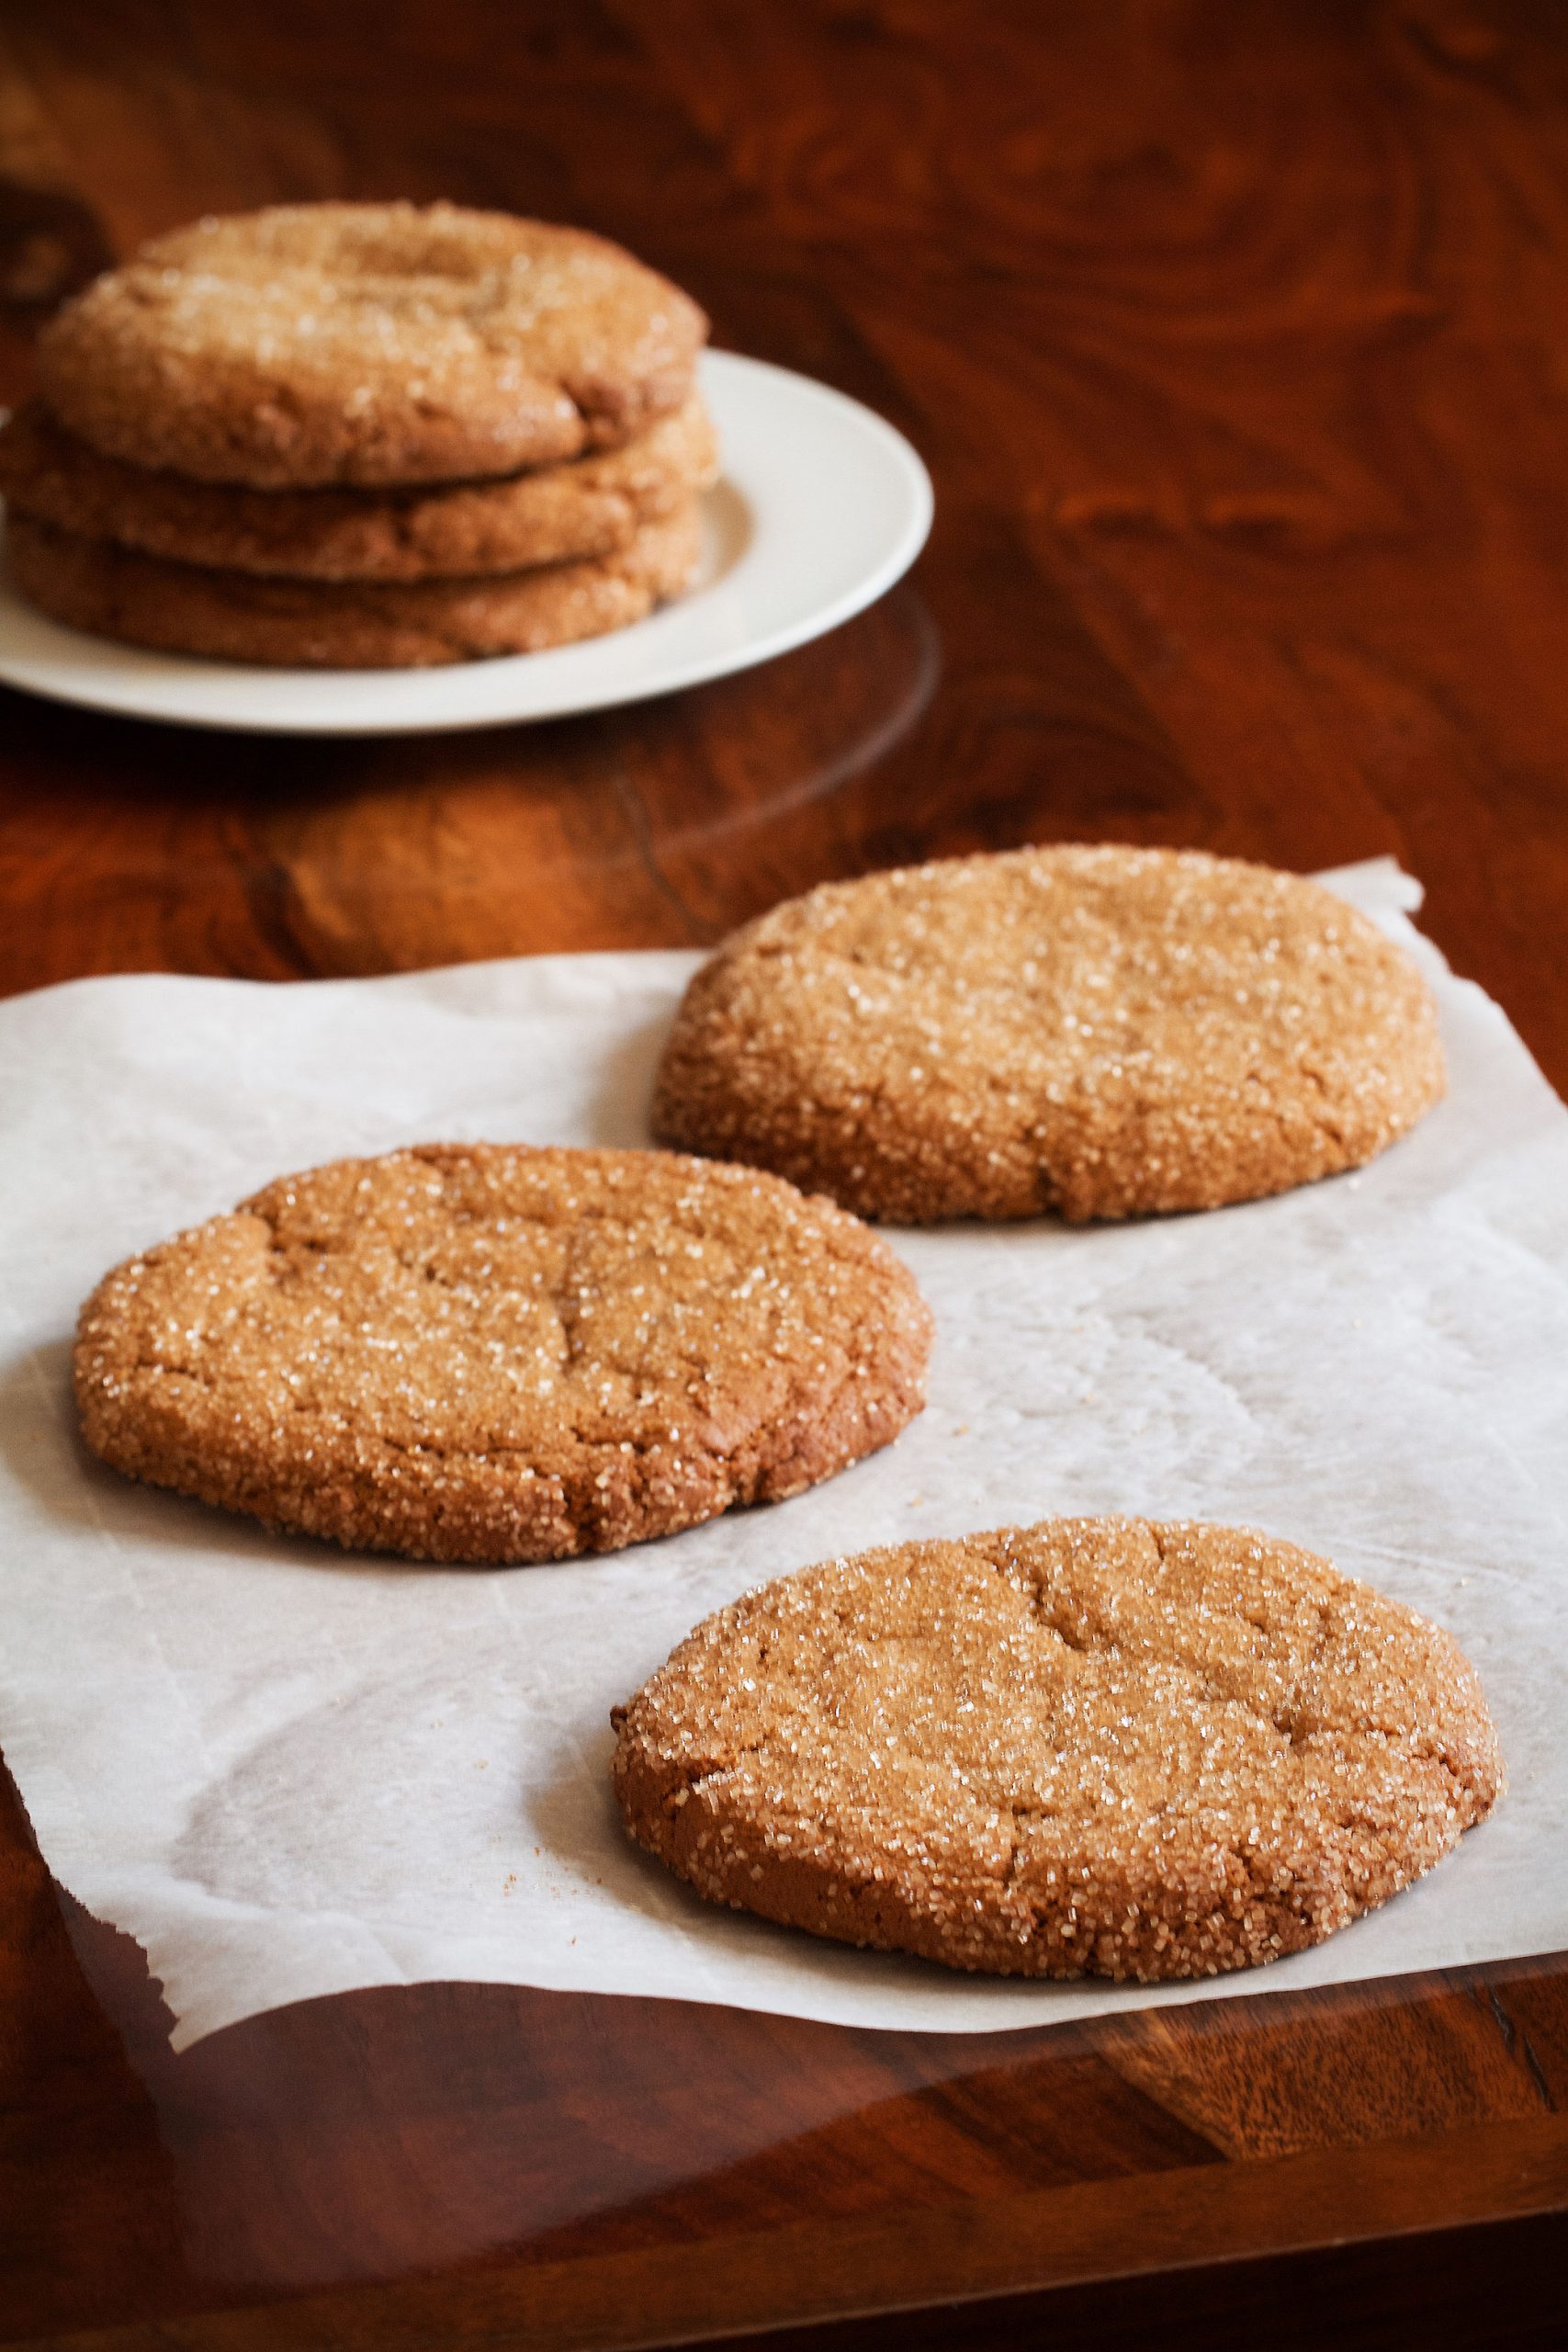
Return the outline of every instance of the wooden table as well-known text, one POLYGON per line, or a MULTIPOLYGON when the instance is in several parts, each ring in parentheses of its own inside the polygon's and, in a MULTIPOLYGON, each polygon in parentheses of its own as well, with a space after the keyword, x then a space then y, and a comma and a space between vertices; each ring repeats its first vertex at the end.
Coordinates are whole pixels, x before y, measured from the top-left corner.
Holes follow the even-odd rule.
MULTIPOLYGON (((659 705, 562 724, 384 743, 273 743, 141 727, 0 696, 0 987, 141 967, 290 979, 557 948, 700 943, 804 884, 922 854, 1060 838, 1195 843, 1307 868, 1391 852, 1426 881, 1431 934, 1504 1003, 1559 1087, 1568 1083, 1568 18, 1541 4, 942 6, 940 0, 278 0, 247 10, 170 0, 12 0, 0 51, 0 393, 25 387, 32 324, 82 276, 161 226, 284 197, 440 195, 589 222, 633 243, 709 305, 719 342, 809 371, 869 401, 915 438, 938 483, 935 535, 913 577, 858 622, 769 668, 659 705)), ((141 1951, 82 1913, 40 1866, 13 1792, 0 1835, 0 2335, 117 2346, 608 2346, 774 2328, 812 2346, 1186 2342, 1215 2329, 1275 2344, 1562 2342, 1568 2179, 1568 1961, 1560 1959, 980 2039, 864 2034, 711 2008, 452 1984, 333 1998, 254 2019, 175 2058, 141 1951)))

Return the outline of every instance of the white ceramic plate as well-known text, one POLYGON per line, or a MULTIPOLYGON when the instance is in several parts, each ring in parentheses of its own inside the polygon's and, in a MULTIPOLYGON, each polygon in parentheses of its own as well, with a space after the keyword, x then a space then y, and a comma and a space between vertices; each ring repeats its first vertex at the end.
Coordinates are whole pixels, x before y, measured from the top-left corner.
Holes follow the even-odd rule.
POLYGON ((704 500, 704 548, 697 587, 684 599, 629 628, 564 649, 428 670, 333 672, 276 669, 149 653, 62 627, 29 607, 0 576, 0 681, 56 700, 163 721, 261 732, 357 735, 452 729, 559 716, 658 695, 758 663, 807 641, 846 620, 884 593, 917 557, 930 527, 933 495, 923 463, 901 435, 863 405, 811 379, 758 360, 711 351, 702 361, 702 381, 722 439, 724 478, 704 500))

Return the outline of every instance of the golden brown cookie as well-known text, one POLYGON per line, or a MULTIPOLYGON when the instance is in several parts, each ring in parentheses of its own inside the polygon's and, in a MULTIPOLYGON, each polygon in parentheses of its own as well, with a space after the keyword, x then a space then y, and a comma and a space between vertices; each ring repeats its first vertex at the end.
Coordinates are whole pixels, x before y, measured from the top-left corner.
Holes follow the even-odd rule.
POLYGON ((1370 920, 1305 878, 1204 854, 1106 847, 1037 848, 927 865, 815 888, 740 930, 692 980, 659 1071, 653 1125, 661 1141, 773 1169, 864 1216, 916 1223, 966 1216, 1018 1219, 1054 1210, 1071 1220, 1211 1207, 1278 1192, 1366 1161, 1409 1128, 1444 1092, 1435 1004, 1416 967, 1370 920))
POLYGON ((623 443, 687 400, 707 322, 686 295, 618 247, 586 232, 449 205, 321 203, 203 220, 148 243, 129 264, 100 277, 44 328, 38 347, 39 385, 48 405, 73 433, 110 456, 207 480, 270 488, 447 481, 502 474, 623 443))
POLYGON ((920 1408, 931 1320, 911 1277, 889 1248, 852 1219, 772 1178, 660 1153, 473 1145, 423 1147, 279 1179, 248 1202, 114 1270, 82 1309, 73 1363, 77 1406, 90 1448, 124 1474, 344 1545, 441 1561, 530 1562, 614 1549, 710 1519, 732 1506, 789 1497, 890 1442, 920 1408))
POLYGON ((1307 1552, 1245 1529, 1106 1519, 1047 1521, 951 1542, 913 1543, 834 1561, 766 1585, 701 1623, 625 1708, 615 1710, 615 1783, 631 1835, 708 1898, 846 1942, 907 1951, 957 1968, 1033 1976, 1195 1977, 1259 1963, 1319 1941, 1427 1871, 1491 1808, 1503 1784, 1502 1762, 1477 1676, 1449 1634, 1307 1552))
POLYGON ((352 489, 266 492, 199 481, 105 457, 63 429, 38 401, 29 402, 0 429, 0 492, 12 513, 28 514, 81 537, 104 539, 186 564, 317 580, 399 580, 482 575, 615 551, 629 544, 641 526, 667 515, 716 477, 718 453, 711 420, 699 394, 621 448, 492 481, 429 486, 404 491, 352 489))
POLYGON ((662 520, 642 526, 629 544, 613 554, 478 578, 349 582, 299 581, 188 566, 69 533, 20 514, 9 518, 5 539, 14 582, 38 607, 73 628, 141 647, 248 663, 351 669, 426 666, 540 650, 626 627, 690 586, 701 545, 695 504, 689 501, 662 520))

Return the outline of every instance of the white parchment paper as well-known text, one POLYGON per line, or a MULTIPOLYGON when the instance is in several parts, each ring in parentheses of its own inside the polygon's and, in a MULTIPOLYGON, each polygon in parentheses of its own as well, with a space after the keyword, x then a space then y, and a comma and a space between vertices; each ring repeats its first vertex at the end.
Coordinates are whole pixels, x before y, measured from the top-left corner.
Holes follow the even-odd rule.
POLYGON ((354 1559, 119 1480, 78 1450, 66 1385, 69 1340, 78 1302, 109 1264, 296 1167, 424 1138, 641 1143, 652 1064, 693 956, 637 953, 522 960, 389 979, 281 987, 150 976, 84 981, 0 1005, 0 1739, 52 1871, 87 1908, 141 1940, 177 2020, 177 2044, 282 2002, 371 1984, 468 1978, 729 2003, 861 2025, 969 2030, 1545 1951, 1568 1942, 1568 1118, 1497 1007, 1448 970, 1404 919, 1420 892, 1386 860, 1326 877, 1416 949, 1439 993, 1452 1093, 1414 1135, 1359 1174, 1218 1214, 1100 1229, 966 1227, 895 1236, 938 1318, 930 1408, 895 1447, 804 1497, 596 1562, 493 1572, 354 1559), (608 1792, 609 1714, 701 1615, 762 1578, 860 1545, 1070 1512, 1119 1511, 1249 1522, 1306 1544, 1453 1628, 1483 1673, 1512 1773, 1506 1803, 1432 1877, 1325 1945, 1267 1971, 1168 1989, 986 1981, 833 1946, 705 1905, 625 1841, 608 1792))

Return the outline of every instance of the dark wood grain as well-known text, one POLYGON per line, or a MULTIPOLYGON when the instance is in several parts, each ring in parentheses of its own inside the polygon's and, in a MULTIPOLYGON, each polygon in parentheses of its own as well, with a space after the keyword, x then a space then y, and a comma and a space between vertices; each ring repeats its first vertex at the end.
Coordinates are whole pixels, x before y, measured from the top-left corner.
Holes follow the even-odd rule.
MULTIPOLYGON (((1426 881, 1431 934, 1503 1001, 1557 1084, 1568 1086, 1568 20, 1551 2, 952 6, 923 0, 736 8, 716 0, 284 0, 255 10, 172 0, 13 0, 0 32, 0 398, 24 390, 37 322, 108 256, 193 214, 288 197, 441 195, 586 221, 633 243, 709 305, 719 341, 810 371, 871 401, 913 435, 936 477, 937 528, 912 578, 856 623, 768 668, 663 703, 556 725, 380 743, 276 743, 112 722, 0 694, 0 988, 142 967, 288 979, 556 948, 699 943, 807 882, 924 853, 1064 837, 1191 842, 1306 868, 1390 852, 1426 881)), ((801 2345, 1197 2341, 1220 2326, 1288 2342, 1559 2342, 1568 2161, 1568 1963, 1559 1960, 997 2037, 881 2037, 706 2008, 452 1984, 321 2001, 248 2021, 176 2058, 141 1953, 52 1885, 11 1792, 0 1825, 0 2339, 132 2346, 615 2346, 778 2327, 801 2345)))

